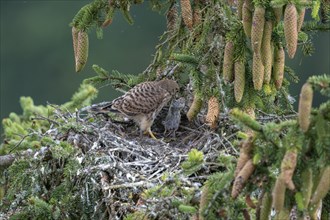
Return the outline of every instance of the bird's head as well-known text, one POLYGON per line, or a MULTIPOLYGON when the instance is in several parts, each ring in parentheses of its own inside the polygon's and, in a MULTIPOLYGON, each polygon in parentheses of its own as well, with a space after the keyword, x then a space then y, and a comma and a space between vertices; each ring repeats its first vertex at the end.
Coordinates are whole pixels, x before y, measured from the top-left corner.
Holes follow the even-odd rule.
POLYGON ((179 86, 177 82, 173 80, 169 79, 164 79, 158 82, 160 87, 164 89, 170 93, 172 95, 173 95, 179 91, 179 86))
POLYGON ((182 109, 185 107, 185 98, 183 97, 180 98, 172 101, 171 107, 175 109, 181 110, 182 109))

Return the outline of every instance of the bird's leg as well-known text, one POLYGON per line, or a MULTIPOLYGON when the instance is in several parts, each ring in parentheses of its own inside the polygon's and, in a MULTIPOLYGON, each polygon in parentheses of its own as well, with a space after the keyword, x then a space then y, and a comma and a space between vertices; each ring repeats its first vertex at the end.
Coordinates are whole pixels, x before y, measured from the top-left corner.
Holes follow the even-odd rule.
POLYGON ((176 131, 174 130, 171 135, 173 138, 176 138, 176 131))
POLYGON ((148 128, 145 132, 146 135, 148 133, 153 139, 157 140, 157 139, 152 132, 150 128, 148 128))

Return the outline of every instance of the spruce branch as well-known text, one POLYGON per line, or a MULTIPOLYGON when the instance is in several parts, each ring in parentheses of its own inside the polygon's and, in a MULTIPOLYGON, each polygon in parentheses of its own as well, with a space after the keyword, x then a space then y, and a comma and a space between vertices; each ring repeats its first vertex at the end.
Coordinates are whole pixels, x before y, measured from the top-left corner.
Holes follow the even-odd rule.
POLYGON ((319 91, 320 91, 321 94, 325 96, 330 97, 330 75, 328 75, 324 74, 324 75, 313 76, 309 77, 308 81, 313 87, 315 89, 319 91))
POLYGON ((330 23, 324 23, 326 24, 315 22, 317 21, 305 21, 303 25, 301 30, 305 32, 318 31, 329 31, 330 29, 330 23))
POLYGON ((262 132, 262 125, 255 120, 251 118, 252 117, 242 111, 236 108, 235 108, 230 111, 230 115, 235 119, 242 123, 246 126, 258 132, 262 132))
POLYGON ((195 66, 199 63, 197 58, 193 56, 185 54, 179 54, 175 53, 170 56, 170 60, 178 61, 184 63, 191 64, 195 66))

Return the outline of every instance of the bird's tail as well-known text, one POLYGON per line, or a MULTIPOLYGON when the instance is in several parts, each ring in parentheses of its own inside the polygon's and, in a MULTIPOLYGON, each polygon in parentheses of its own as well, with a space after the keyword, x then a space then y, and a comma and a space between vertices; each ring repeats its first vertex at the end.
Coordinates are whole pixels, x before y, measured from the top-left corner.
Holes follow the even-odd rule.
POLYGON ((105 113, 114 112, 118 112, 118 111, 112 108, 112 102, 100 102, 102 103, 94 104, 92 106, 91 105, 89 110, 90 112, 99 113, 105 113))

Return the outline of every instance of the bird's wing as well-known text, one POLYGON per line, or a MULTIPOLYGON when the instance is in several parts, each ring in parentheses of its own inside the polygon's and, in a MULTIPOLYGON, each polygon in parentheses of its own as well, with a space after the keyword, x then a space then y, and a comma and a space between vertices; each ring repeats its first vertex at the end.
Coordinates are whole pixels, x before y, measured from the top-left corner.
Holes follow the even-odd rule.
POLYGON ((133 116, 141 114, 148 114, 155 111, 159 110, 170 100, 171 96, 166 90, 160 87, 155 85, 155 83, 151 82, 146 82, 141 84, 140 84, 133 88, 122 96, 116 99, 112 103, 112 108, 121 112, 129 116, 133 116))

